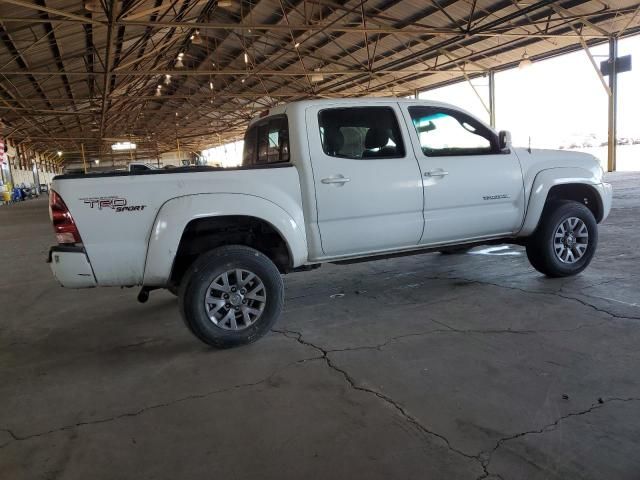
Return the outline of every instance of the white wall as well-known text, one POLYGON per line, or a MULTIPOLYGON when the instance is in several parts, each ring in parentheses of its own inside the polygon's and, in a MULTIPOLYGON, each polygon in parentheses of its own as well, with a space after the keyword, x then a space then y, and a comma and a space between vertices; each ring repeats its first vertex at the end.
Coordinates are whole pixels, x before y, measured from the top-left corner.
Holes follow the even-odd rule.
POLYGON ((190 161, 190 157, 189 153, 181 150, 179 155, 177 150, 163 153, 160 154, 161 165, 171 165, 177 167, 181 166, 183 161, 190 161))
POLYGON ((202 151, 202 155, 206 158, 208 165, 216 166, 229 167, 237 166, 242 163, 243 145, 244 143, 242 139, 238 141, 229 143, 207 149, 202 151))
MULTIPOLYGON (((28 170, 16 169, 12 168, 12 174, 14 185, 19 185, 23 183, 30 187, 34 182, 34 176, 32 170, 28 170)), ((39 181, 40 184, 50 184, 53 178, 57 174, 50 172, 45 172, 38 169, 39 181)))
MULTIPOLYGON (((20 168, 16 168, 14 159, 15 159, 17 153, 15 147, 7 143, 5 147, 11 166, 11 174, 14 186, 24 184, 31 187, 34 183, 34 179, 33 170, 30 168, 26 169, 20 168)), ((58 172, 51 171, 47 171, 42 162, 43 158, 40 154, 36 153, 36 158, 38 161, 38 166, 39 184, 50 184, 54 176, 58 174, 58 172)))

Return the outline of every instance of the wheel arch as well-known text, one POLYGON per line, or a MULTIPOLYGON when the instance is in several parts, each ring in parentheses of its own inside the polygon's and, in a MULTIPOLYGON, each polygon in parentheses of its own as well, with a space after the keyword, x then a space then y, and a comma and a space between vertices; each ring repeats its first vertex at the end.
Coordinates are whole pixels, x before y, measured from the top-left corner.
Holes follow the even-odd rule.
POLYGON ((544 206, 555 200, 572 200, 584 204, 593 214, 598 223, 602 220, 604 213, 603 202, 598 192, 594 186, 583 183, 568 183, 555 185, 549 190, 544 206))
POLYGON ((580 168, 554 168, 539 172, 534 180, 528 202, 524 222, 518 236, 529 236, 536 230, 545 208, 549 203, 555 200, 572 200, 586 205, 594 215, 598 224, 604 217, 604 209, 603 200, 597 186, 601 183, 590 171, 580 168))
POLYGON ((153 286, 166 286, 170 283, 178 256, 185 251, 193 253, 209 250, 221 245, 242 244, 253 247, 267 255, 283 271, 287 271, 305 263, 307 259, 307 245, 301 208, 297 207, 292 215, 276 204, 264 198, 246 194, 203 194, 175 198, 165 203, 159 211, 150 234, 145 265, 144 285, 153 286), (280 253, 273 259, 274 250, 265 247, 255 240, 258 234, 267 234, 269 242, 275 242, 280 253), (249 244, 245 243, 251 234, 255 239, 249 244), (190 242, 195 239, 195 245, 190 242))
POLYGON ((169 284, 179 284, 182 276, 199 255, 218 247, 230 245, 242 245, 256 249, 268 257, 277 267, 281 273, 286 273, 293 269, 293 256, 290 247, 281 233, 270 222, 258 217, 246 215, 223 215, 219 216, 202 217, 193 219, 186 225, 180 240, 169 278, 169 284))

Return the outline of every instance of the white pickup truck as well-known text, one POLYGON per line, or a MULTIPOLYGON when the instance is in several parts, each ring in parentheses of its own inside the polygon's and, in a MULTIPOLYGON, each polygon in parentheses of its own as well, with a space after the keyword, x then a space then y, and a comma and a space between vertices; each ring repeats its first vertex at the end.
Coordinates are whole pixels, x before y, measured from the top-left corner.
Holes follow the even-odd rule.
POLYGON ((365 98, 303 101, 277 107, 251 122, 245 136, 242 167, 223 169, 201 167, 59 176, 53 180, 49 209, 59 245, 49 251, 53 273, 64 287, 142 286, 139 299, 145 302, 151 289, 167 288, 179 296, 180 309, 187 326, 200 340, 219 348, 249 343, 268 332, 282 311, 284 294, 281 274, 313 268, 324 262, 348 262, 414 253, 463 250, 475 245, 500 242, 525 245, 530 263, 539 271, 551 277, 575 275, 588 266, 597 248, 597 224, 608 217, 613 193, 596 158, 582 153, 512 148, 508 132, 498 132, 462 110, 447 104, 415 100, 365 98))

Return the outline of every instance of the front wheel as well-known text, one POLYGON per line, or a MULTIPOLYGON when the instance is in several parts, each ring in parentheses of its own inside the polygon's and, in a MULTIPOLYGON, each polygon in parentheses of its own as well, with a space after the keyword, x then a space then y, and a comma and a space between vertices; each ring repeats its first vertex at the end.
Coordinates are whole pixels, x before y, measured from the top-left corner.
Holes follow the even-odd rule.
POLYGON ((269 258, 255 249, 238 245, 218 247, 200 256, 186 272, 180 285, 179 299, 181 313, 185 322, 194 335, 207 344, 217 348, 228 348, 250 343, 267 334, 280 315, 284 300, 284 289, 281 276, 277 268, 269 258))
POLYGON ((564 277, 578 274, 588 266, 592 259, 597 246, 598 236, 597 223, 591 211, 583 204, 573 201, 553 201, 546 206, 537 229, 527 242, 526 250, 529 261, 536 270, 550 277, 564 277))

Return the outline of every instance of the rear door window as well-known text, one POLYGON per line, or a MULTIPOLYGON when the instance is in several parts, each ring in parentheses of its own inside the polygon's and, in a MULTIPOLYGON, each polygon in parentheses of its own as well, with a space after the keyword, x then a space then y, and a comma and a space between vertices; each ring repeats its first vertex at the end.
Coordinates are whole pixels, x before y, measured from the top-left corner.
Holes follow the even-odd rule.
POLYGON ((352 107, 350 108, 334 108, 319 111, 319 126, 322 146, 325 154, 335 157, 356 159, 402 158, 406 155, 396 116, 393 109, 389 107, 352 107))

